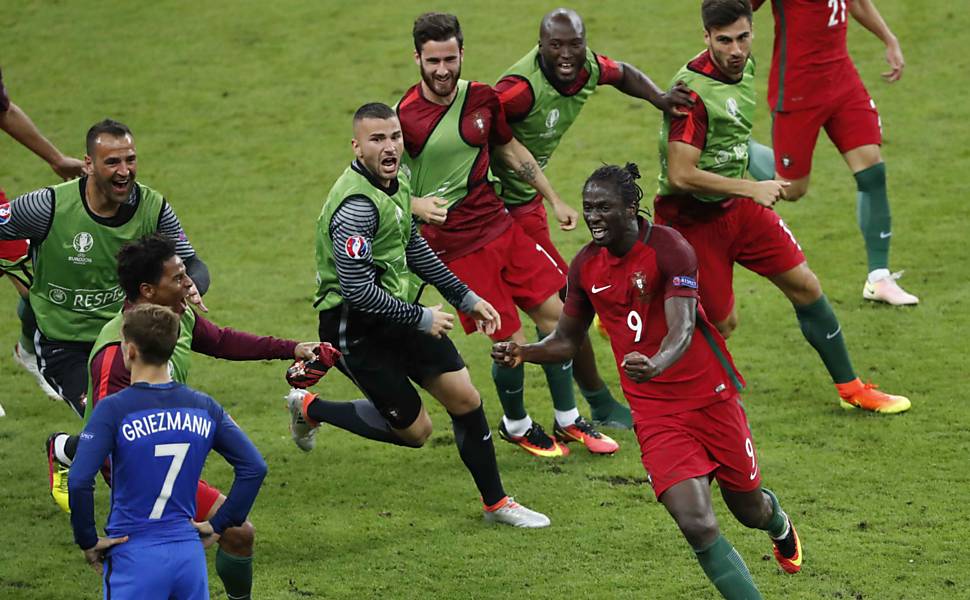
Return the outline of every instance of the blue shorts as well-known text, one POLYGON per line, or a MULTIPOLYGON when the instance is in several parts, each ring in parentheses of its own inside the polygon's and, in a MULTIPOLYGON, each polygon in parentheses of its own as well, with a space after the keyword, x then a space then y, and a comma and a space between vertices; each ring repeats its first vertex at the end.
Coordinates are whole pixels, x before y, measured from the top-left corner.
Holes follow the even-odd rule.
POLYGON ((103 597, 107 600, 126 600, 130 599, 145 600, 209 600, 205 553, 202 544, 199 540, 182 542, 142 543, 130 541, 113 547, 105 560, 103 574, 103 597))

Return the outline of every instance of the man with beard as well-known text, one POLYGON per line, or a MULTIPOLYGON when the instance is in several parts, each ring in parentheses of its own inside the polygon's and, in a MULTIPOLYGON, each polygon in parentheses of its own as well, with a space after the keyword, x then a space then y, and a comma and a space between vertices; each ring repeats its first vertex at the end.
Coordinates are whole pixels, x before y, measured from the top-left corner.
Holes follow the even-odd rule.
MULTIPOLYGON (((683 116, 678 107, 690 104, 689 89, 676 84, 669 93, 664 93, 642 72, 628 63, 614 61, 589 49, 587 45, 585 26, 580 16, 573 10, 558 8, 545 15, 540 24, 538 45, 508 69, 495 86, 507 120, 516 139, 532 153, 541 169, 545 169, 559 143, 599 85, 610 85, 630 96, 648 101, 661 111, 672 116, 683 116)), ((501 182, 500 197, 522 230, 544 248, 555 260, 560 270, 566 273, 568 266, 552 242, 542 195, 516 175, 509 166, 493 157, 491 169, 501 182)), ((590 405, 594 424, 627 428, 631 426, 629 408, 616 402, 597 371, 592 345, 586 341, 573 361, 573 374, 581 392, 590 405)), ((578 213, 572 208, 555 197, 550 203, 562 230, 575 229, 578 213)), ((521 394, 507 402, 522 402, 521 394)), ((506 376, 522 378, 520 366, 518 376, 510 373, 506 376)))
POLYGON ((775 495, 761 486, 761 474, 750 429, 739 395, 743 382, 723 341, 698 305, 698 264, 690 245, 674 230, 637 217, 642 191, 635 181, 640 176, 635 164, 621 168, 613 164, 599 168, 587 180, 583 189, 583 214, 593 240, 577 253, 570 266, 566 303, 555 331, 541 342, 520 346, 512 342, 493 345, 493 360, 506 365, 557 362, 576 355, 595 314, 599 316, 609 335, 623 390, 632 409, 637 437, 655 495, 673 517, 704 571, 723 597, 732 600, 757 600, 761 597, 742 558, 721 532, 711 504, 711 483, 716 478, 726 505, 741 524, 769 533, 776 560, 788 574, 800 571, 803 557, 799 537, 775 495))
MULTIPOLYGON (((526 342, 518 312, 521 307, 543 335, 553 329, 563 306, 558 294, 566 278, 547 251, 528 236, 509 214, 488 178, 491 152, 524 181, 555 203, 560 202, 529 150, 514 139, 497 96, 489 85, 459 79, 463 57, 463 34, 455 15, 429 12, 417 18, 413 28, 415 56, 422 80, 406 92, 397 105, 407 152, 403 163, 410 169, 412 190, 417 197, 441 197, 415 201, 415 213, 427 222, 421 230, 428 243, 456 275, 493 304, 501 316, 502 326, 490 335, 494 342, 511 339, 526 342), (441 203, 429 210, 422 204, 441 203)), ((559 457, 568 454, 567 442, 578 441, 595 454, 612 454, 620 447, 579 414, 572 388, 572 361, 544 368, 555 410, 554 440, 529 415, 522 400, 524 385, 522 370, 493 367, 493 379, 505 412, 499 430, 502 438, 539 457, 559 457)), ((461 317, 466 334, 476 330, 474 320, 461 317)))
POLYGON ((754 63, 749 59, 752 35, 752 12, 749 0, 705 0, 701 6, 707 49, 682 68, 673 81, 684 81, 691 88, 695 101, 687 117, 673 120, 665 116, 660 138, 659 194, 655 200, 656 222, 676 228, 696 250, 700 271, 700 301, 711 320, 726 339, 738 324, 733 292, 733 266, 735 262, 770 280, 791 301, 803 334, 820 356, 835 385, 843 407, 892 414, 909 410, 911 403, 906 397, 886 394, 870 383, 863 383, 854 372, 838 320, 794 236, 772 208, 789 184, 779 180, 751 181, 743 178, 748 162, 748 150, 755 104, 754 63))
POLYGON ((537 529, 551 524, 548 518, 519 504, 505 493, 498 470, 492 437, 481 400, 462 359, 447 335, 454 325, 454 317, 437 306, 425 307, 416 303, 422 281, 435 287, 445 299, 488 335, 502 327, 501 318, 494 308, 455 276, 434 254, 420 234, 411 213, 411 189, 408 176, 399 167, 404 144, 400 121, 389 106, 377 102, 362 105, 354 115, 352 146, 357 157, 332 186, 317 221, 316 250, 318 288, 314 304, 319 312, 319 338, 337 345, 342 355, 337 366, 367 397, 353 402, 331 402, 296 388, 288 396, 294 440, 303 451, 312 450, 319 423, 325 422, 375 441, 416 448, 424 445, 432 431, 432 421, 412 383, 417 383, 443 405, 451 419, 458 453, 473 478, 482 499, 485 521, 537 529))
POLYGON ((81 418, 84 412, 84 396, 87 385, 87 360, 94 341, 101 329, 121 309, 124 294, 118 284, 115 257, 123 243, 157 231, 176 241, 179 254, 198 289, 192 301, 201 305, 201 295, 208 287, 208 270, 191 246, 174 212, 160 193, 135 181, 137 161, 133 136, 127 126, 114 120, 104 120, 89 128, 86 142, 85 177, 25 194, 9 204, 9 216, 0 222, 0 239, 29 239, 35 276, 29 292, 30 306, 36 316, 38 331, 35 337, 38 366, 45 379, 81 418))

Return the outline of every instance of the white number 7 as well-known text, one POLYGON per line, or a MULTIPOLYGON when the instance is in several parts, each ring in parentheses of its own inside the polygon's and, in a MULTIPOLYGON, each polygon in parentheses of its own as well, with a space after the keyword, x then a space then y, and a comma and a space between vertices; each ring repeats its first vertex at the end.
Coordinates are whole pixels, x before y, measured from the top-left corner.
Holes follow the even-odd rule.
POLYGON ((154 504, 153 509, 149 517, 151 519, 159 519, 162 515, 168 500, 170 498, 175 481, 184 462, 185 457, 190 445, 189 443, 178 443, 174 444, 164 444, 156 445, 154 449, 154 456, 157 457, 169 456, 173 457, 160 492, 154 504))

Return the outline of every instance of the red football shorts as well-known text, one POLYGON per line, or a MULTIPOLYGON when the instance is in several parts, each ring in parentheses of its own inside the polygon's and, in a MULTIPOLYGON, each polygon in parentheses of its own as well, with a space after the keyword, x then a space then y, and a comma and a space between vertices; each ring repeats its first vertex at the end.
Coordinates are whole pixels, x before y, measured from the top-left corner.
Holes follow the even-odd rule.
POLYGON ((547 215, 542 196, 538 195, 531 201, 521 205, 507 206, 509 212, 525 233, 543 247, 547 254, 554 259, 559 270, 568 274, 568 265, 555 247, 551 239, 547 215))
POLYGON ((4 260, 12 263, 17 261, 24 257, 28 251, 28 244, 27 240, 0 240, 0 260, 4 260))
MULTIPOLYGON (((495 341, 509 339, 522 326, 516 307, 527 311, 538 306, 557 293, 566 284, 566 276, 557 266, 555 260, 541 245, 524 233, 519 225, 514 223, 499 237, 477 250, 445 263, 451 271, 481 297, 489 302, 501 316, 502 328, 491 336, 495 341)), ((458 314, 466 334, 476 331, 475 320, 462 313, 458 314)))
POLYGON ((853 78, 847 82, 845 92, 830 103, 791 112, 774 112, 773 117, 772 142, 774 151, 776 172, 783 178, 792 180, 806 177, 811 172, 812 157, 820 129, 824 127, 828 136, 842 154, 864 145, 881 145, 881 122, 875 105, 857 73, 853 72, 853 78))
POLYGON ((739 397, 716 402, 698 409, 635 421, 634 427, 641 450, 642 462, 648 473, 657 499, 672 486, 680 482, 712 473, 722 487, 735 492, 747 492, 759 488, 761 480, 756 452, 747 419, 739 397))
POLYGON ((659 197, 655 198, 655 223, 673 227, 682 234, 695 250, 699 267, 698 280, 700 301, 709 319, 715 324, 725 320, 730 314, 734 305, 733 282, 733 267, 736 262, 762 276, 769 277, 785 272, 805 262, 805 257, 795 237, 775 211, 758 204, 749 198, 734 198, 719 204, 703 203, 688 197, 659 197))
POLYGON ((208 520, 209 513, 221 494, 220 490, 210 485, 204 480, 199 480, 197 489, 196 500, 197 507, 194 520, 200 522, 208 520))

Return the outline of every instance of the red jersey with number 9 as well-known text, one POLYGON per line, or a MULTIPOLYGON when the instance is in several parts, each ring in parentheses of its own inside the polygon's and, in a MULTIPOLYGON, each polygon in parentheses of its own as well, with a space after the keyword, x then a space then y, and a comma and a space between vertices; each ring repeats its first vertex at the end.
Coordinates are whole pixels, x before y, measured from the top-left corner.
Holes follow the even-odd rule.
MULTIPOLYGON (((848 53, 846 39, 849 8, 852 0, 771 0, 775 26, 774 44, 768 91, 768 103, 773 111, 792 111, 826 104, 837 99, 858 75, 848 53)), ((757 9, 765 0, 755 0, 752 4, 757 9)))
POLYGON ((642 383, 636 383, 625 375, 621 366, 624 356, 635 351, 649 357, 656 353, 668 331, 664 306, 665 300, 672 297, 698 298, 697 261, 694 251, 687 241, 674 229, 641 221, 639 240, 626 255, 619 257, 592 243, 586 245, 571 262, 564 312, 571 317, 589 322, 595 312, 608 333, 620 375, 622 388, 636 417, 640 419, 692 410, 720 401, 734 399, 744 382, 734 366, 723 339, 706 317, 698 303, 696 326, 688 349, 682 357, 659 376, 642 383))

